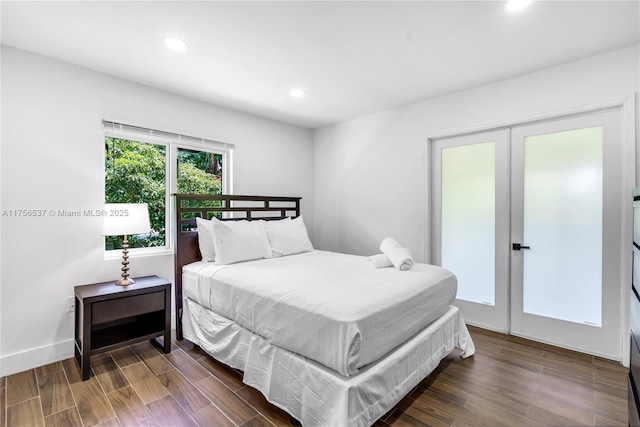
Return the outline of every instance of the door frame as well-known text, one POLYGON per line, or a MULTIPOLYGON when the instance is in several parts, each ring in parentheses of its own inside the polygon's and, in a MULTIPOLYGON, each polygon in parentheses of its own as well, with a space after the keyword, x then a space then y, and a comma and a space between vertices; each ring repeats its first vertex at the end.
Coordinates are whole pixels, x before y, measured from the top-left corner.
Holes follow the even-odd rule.
POLYGON ((612 109, 620 109, 622 118, 621 141, 623 164, 620 173, 623 196, 628 193, 629 197, 622 197, 620 246, 622 255, 620 265, 621 288, 620 297, 620 323, 621 329, 620 344, 621 356, 620 361, 625 367, 629 366, 630 358, 629 354, 630 348, 627 331, 630 327, 629 312, 631 280, 631 257, 625 256, 632 244, 633 216, 631 200, 631 191, 637 185, 636 174, 640 169, 640 150, 636 150, 636 125, 638 93, 629 96, 613 98, 596 103, 545 113, 532 114, 479 123, 429 132, 426 137, 425 152, 425 214, 425 262, 430 263, 435 259, 434 255, 439 249, 439 242, 434 241, 436 223, 434 214, 435 198, 433 172, 431 167, 433 163, 433 144, 434 140, 509 127, 590 114, 612 109))

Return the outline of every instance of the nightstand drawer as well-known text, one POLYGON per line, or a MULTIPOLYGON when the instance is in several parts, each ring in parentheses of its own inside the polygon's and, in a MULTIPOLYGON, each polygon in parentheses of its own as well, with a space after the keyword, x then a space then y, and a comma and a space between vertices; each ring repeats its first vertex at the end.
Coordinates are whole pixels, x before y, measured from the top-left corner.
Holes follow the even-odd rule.
POLYGON ((165 310, 165 292, 157 292, 153 293, 145 294, 129 297, 125 297, 114 300, 94 303, 93 308, 92 325, 94 325, 156 311, 165 310))

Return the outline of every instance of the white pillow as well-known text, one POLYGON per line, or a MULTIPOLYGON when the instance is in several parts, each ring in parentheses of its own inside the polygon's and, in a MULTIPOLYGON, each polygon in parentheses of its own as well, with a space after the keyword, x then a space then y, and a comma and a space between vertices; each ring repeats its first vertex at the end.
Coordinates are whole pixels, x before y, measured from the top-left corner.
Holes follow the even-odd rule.
POLYGON ((314 249, 309 239, 306 227, 305 227, 302 216, 300 216, 289 221, 284 220, 278 221, 266 221, 265 226, 273 257, 277 257, 311 251, 314 249))
POLYGON ((214 243, 216 255, 215 262, 220 265, 225 265, 243 261, 272 257, 272 253, 264 226, 264 221, 249 221, 245 220, 239 221, 221 221, 212 217, 214 236, 214 243))
POLYGON ((213 222, 196 216, 196 223, 198 234, 198 242, 203 261, 211 262, 215 261, 215 250, 214 241, 213 222))

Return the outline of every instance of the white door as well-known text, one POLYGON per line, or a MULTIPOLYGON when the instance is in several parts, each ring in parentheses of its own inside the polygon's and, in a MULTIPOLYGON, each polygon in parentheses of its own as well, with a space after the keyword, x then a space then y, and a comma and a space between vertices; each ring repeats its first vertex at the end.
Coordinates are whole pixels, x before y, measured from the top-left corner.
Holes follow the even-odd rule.
POLYGON ((503 225, 509 222, 508 196, 509 166, 508 130, 497 130, 435 141, 433 147, 433 187, 434 191, 433 262, 454 272, 458 278, 457 306, 461 308, 465 319, 473 324, 504 332, 508 331, 509 230, 503 225))
POLYGON ((458 298, 456 303, 468 323, 610 358, 620 357, 620 288, 622 195, 621 120, 619 110, 437 140, 432 144, 433 220, 433 262, 451 270, 458 277, 458 298))
POLYGON ((512 227, 511 273, 512 283, 511 312, 511 333, 517 335, 606 357, 620 357, 620 245, 622 161, 620 112, 614 111, 567 119, 516 127, 512 130, 512 172, 511 183, 512 227), (520 250, 515 245, 524 245, 520 250))

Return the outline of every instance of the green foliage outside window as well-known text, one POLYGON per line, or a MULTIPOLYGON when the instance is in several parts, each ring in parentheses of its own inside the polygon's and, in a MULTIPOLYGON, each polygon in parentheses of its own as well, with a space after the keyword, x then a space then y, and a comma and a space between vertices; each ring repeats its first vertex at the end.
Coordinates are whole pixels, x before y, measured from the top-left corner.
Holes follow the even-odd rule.
MULTIPOLYGON (((149 212, 152 231, 147 235, 129 236, 130 247, 149 247, 166 245, 165 221, 167 210, 165 205, 167 193, 170 187, 166 176, 166 159, 167 151, 165 146, 117 138, 105 137, 105 203, 137 203, 146 202, 149 206, 149 212)), ((178 193, 220 194, 222 187, 222 155, 208 152, 178 149, 178 172, 177 183, 178 193)), ((122 236, 106 236, 105 244, 106 250, 122 248, 122 236)))

